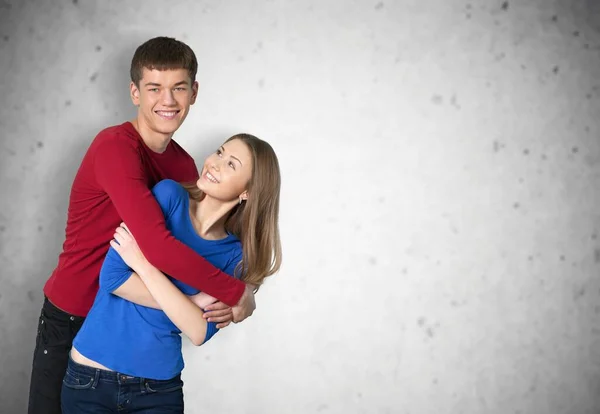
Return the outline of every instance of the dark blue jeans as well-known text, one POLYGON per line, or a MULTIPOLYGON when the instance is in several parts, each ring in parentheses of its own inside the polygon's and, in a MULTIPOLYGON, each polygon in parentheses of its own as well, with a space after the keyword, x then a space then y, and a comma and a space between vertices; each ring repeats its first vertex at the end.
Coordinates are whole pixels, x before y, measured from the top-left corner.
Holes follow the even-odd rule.
POLYGON ((107 413, 180 414, 184 413, 183 382, 180 375, 168 380, 154 380, 129 376, 116 372, 98 369, 79 364, 70 358, 63 382, 61 396, 62 414, 76 414, 107 413))

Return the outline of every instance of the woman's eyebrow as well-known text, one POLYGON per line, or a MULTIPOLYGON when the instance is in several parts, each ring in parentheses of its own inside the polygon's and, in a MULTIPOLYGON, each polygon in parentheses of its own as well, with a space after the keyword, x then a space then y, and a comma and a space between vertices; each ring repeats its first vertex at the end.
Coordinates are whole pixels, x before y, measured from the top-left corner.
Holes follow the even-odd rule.
MULTIPOLYGON (((240 165, 240 166, 244 166, 243 165, 240 160, 236 157, 232 155, 230 155, 230 157, 236 160, 240 165)), ((225 150, 223 146, 220 147, 222 148, 220 148, 223 154, 224 152, 225 154, 225 150)))

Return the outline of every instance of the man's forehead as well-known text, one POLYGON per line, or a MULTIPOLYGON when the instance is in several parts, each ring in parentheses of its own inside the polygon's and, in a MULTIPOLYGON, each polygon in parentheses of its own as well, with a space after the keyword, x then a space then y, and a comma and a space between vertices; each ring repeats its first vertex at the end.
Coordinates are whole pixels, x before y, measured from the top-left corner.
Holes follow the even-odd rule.
POLYGON ((186 69, 166 69, 162 70, 156 69, 143 68, 142 75, 142 83, 146 83, 150 82, 155 83, 178 83, 184 81, 190 84, 191 80, 189 73, 186 69))

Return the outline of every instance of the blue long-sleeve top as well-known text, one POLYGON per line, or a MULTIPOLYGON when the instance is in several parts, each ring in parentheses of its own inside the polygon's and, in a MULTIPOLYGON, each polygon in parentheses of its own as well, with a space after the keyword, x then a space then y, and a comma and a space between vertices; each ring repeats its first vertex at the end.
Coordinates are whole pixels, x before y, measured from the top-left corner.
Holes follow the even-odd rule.
MULTIPOLYGON (((172 378, 183 370, 184 364, 181 348, 181 332, 170 320, 163 311, 135 304, 119 297, 112 293, 130 278, 133 272, 125 263, 114 249, 110 248, 101 269, 99 280, 100 287, 92 307, 81 329, 74 340, 73 345, 82 355, 111 369, 128 375, 159 380, 172 378)), ((198 235, 192 224, 189 211, 189 195, 181 185, 171 180, 162 180, 152 190, 165 216, 167 227, 175 237, 192 248, 214 265, 233 277, 235 268, 242 258, 242 246, 238 238, 231 234, 220 240, 205 240, 198 235)), ((177 280, 169 278, 185 295, 197 294, 198 290, 177 280)), ((215 324, 209 321, 205 341, 211 338, 217 331, 215 324)))

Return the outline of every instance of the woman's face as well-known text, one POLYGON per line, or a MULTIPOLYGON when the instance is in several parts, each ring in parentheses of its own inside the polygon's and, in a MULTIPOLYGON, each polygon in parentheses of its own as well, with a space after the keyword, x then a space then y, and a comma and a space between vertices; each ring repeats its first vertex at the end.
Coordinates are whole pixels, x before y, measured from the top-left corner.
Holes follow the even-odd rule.
POLYGON ((199 180, 197 182, 197 186, 207 195, 213 198, 226 202, 236 200, 242 195, 245 199, 245 191, 252 174, 252 156, 250 150, 244 142, 238 139, 233 139, 222 146, 205 160, 199 180))

